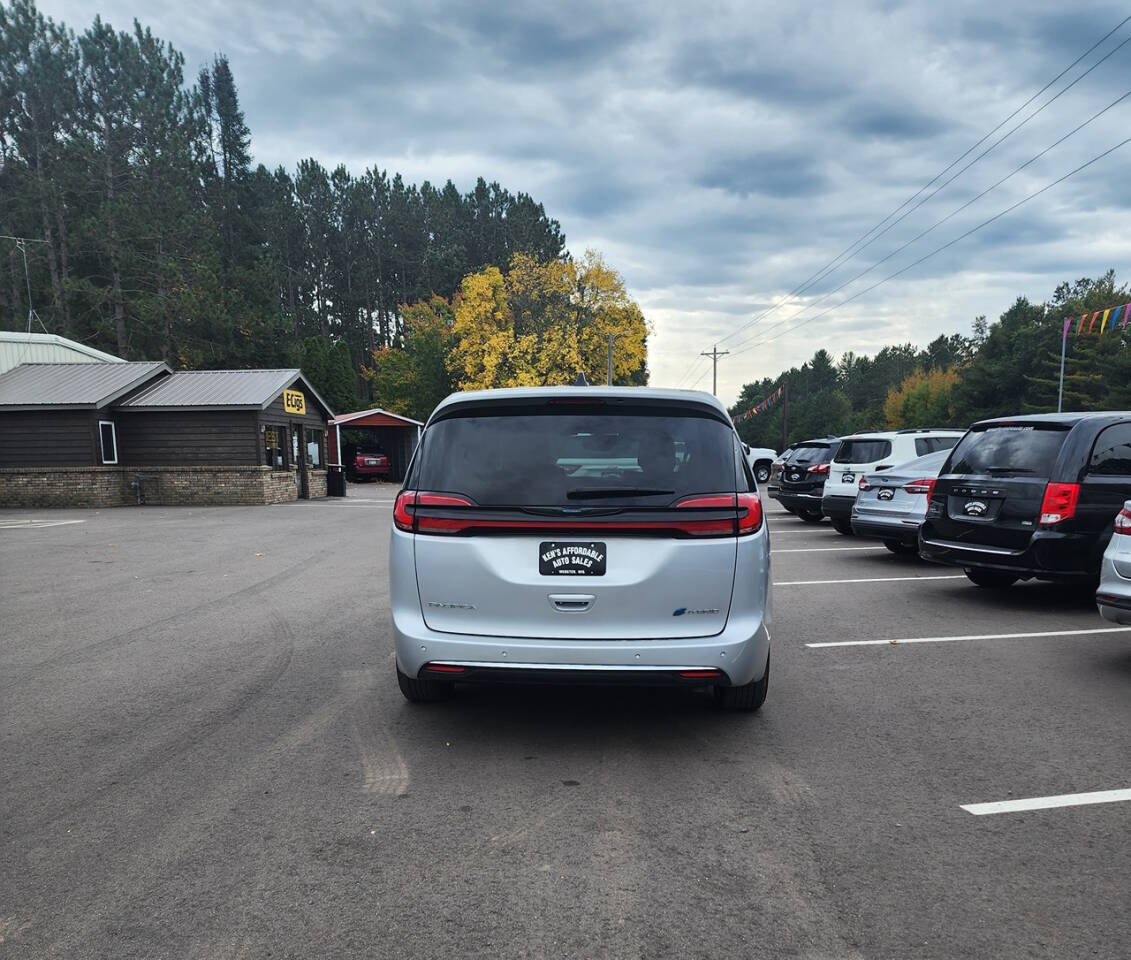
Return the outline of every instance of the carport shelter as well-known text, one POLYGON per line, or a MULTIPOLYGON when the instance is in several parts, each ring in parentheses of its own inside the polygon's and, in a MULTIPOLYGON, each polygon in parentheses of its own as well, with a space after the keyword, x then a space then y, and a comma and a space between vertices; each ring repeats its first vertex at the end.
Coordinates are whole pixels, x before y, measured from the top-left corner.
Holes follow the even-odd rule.
POLYGON ((390 458, 390 480, 399 482, 404 479, 423 425, 420 421, 380 409, 371 409, 339 416, 330 421, 329 450, 329 463, 345 463, 338 458, 344 451, 341 436, 342 430, 362 429, 372 438, 373 444, 390 458))
POLYGON ((299 369, 200 371, 173 372, 163 363, 24 364, 0 376, 0 506, 108 506, 134 504, 266 504, 326 494, 326 425, 333 413, 299 369))

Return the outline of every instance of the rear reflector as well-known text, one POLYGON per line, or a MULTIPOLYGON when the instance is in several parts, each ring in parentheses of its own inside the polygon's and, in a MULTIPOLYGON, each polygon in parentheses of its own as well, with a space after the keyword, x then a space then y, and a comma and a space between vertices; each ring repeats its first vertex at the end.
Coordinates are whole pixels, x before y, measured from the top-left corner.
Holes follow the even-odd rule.
POLYGON ((1131 536, 1131 509, 1124 507, 1115 519, 1114 530, 1116 534, 1131 536))
POLYGON ((457 665, 439 664, 426 664, 423 669, 429 672, 436 673, 461 673, 465 672, 465 667, 457 665))
POLYGON ((679 677, 687 679, 714 679, 722 676, 722 670, 712 668, 710 669, 686 670, 679 671, 679 677))
POLYGON ((1080 485, 1076 483, 1051 483, 1047 485, 1041 508, 1040 524, 1048 526, 1055 525, 1074 516, 1080 492, 1080 485))

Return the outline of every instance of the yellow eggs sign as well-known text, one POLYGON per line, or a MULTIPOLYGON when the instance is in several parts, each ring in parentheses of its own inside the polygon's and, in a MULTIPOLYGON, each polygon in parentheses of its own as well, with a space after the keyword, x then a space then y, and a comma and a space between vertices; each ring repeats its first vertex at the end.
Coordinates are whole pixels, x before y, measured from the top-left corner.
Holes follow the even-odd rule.
POLYGON ((304 393, 296 390, 285 390, 283 394, 284 406, 285 410, 289 413, 298 415, 302 415, 306 413, 304 393))

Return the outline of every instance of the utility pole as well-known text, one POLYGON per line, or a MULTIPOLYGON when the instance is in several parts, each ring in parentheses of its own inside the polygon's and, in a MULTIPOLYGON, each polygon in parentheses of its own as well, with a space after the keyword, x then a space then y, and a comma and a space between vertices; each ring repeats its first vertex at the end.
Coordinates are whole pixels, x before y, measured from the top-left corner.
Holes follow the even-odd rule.
POLYGON ((782 432, 782 451, 784 452, 787 446, 788 422, 788 408, 789 394, 787 381, 783 386, 783 409, 782 432))
POLYGON ((717 364, 720 357, 728 355, 730 351, 718 351, 716 344, 711 352, 703 352, 700 354, 711 358, 713 363, 713 387, 712 391, 713 395, 717 395, 717 364))

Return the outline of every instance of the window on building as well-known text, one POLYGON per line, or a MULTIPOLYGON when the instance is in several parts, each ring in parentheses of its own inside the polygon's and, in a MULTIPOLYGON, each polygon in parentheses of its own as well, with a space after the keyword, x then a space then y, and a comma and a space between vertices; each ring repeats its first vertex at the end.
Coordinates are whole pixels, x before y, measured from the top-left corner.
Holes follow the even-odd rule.
POLYGON ((324 431, 318 430, 306 429, 307 447, 307 460, 308 464, 314 467, 322 467, 324 460, 324 431))
POLYGON ((286 428, 277 426, 265 426, 263 436, 264 434, 265 463, 274 469, 286 469, 285 450, 285 440, 286 428))
POLYGON ((101 455, 101 463, 106 464, 118 464, 118 457, 116 443, 116 432, 114 423, 110 421, 99 421, 99 428, 101 455))

